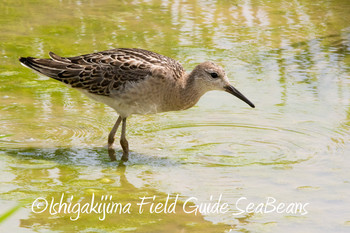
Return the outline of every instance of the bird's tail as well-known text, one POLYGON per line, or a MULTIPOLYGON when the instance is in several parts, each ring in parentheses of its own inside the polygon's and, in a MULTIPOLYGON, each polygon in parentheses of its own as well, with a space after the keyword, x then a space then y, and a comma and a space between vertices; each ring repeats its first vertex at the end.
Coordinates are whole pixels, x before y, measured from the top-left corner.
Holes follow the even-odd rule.
POLYGON ((51 52, 50 51, 50 55, 51 59, 42 59, 31 57, 21 57, 19 60, 23 65, 36 71, 42 74, 60 81, 64 81, 61 79, 65 77, 70 77, 71 78, 75 76, 78 76, 81 71, 81 67, 77 65, 72 64, 70 60, 66 58, 61 57, 51 52))

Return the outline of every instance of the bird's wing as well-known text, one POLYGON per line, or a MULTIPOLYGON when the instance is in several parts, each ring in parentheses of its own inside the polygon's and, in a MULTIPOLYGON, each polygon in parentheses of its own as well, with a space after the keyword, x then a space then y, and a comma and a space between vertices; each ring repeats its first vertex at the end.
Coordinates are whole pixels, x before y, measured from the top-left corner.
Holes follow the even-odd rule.
POLYGON ((185 71, 179 62, 170 58, 150 51, 139 49, 127 49, 121 48, 73 57, 62 57, 50 52, 51 59, 21 58, 20 61, 25 65, 41 73, 70 85, 75 88, 80 88, 85 89, 94 94, 110 96, 111 91, 123 89, 129 83, 140 82, 148 78, 172 78, 177 79, 181 77, 185 71))

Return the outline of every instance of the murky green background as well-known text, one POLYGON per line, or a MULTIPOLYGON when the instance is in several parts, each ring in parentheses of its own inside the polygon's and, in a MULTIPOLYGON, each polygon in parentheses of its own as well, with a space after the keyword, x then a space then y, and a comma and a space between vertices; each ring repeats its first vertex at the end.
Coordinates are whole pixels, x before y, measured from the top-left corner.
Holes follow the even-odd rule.
MULTIPOLYGON (((350 232, 350 135, 350 4, 349 0, 329 1, 300 0, 286 1, 242 0, 234 1, 205 1, 155 0, 133 1, 91 0, 87 1, 49 0, 12 1, 2 0, 0 6, 0 214, 19 204, 25 205, 0 225, 1 232, 189 232, 350 232), (190 71, 196 64, 211 59, 222 65, 237 88, 249 98, 257 107, 253 109, 227 93, 213 92, 206 94, 193 109, 147 116, 134 116, 129 119, 127 132, 131 150, 130 161, 123 165, 110 161, 105 147, 108 133, 118 116, 112 109, 90 100, 78 92, 21 66, 18 61, 19 56, 48 57, 49 50, 66 57, 118 47, 138 47, 154 51, 177 59, 190 71), (47 211, 37 215, 31 211, 31 203, 39 197, 60 199, 62 192, 67 197, 74 194, 74 201, 89 202, 93 192, 99 200, 102 195, 112 195, 115 202, 136 204, 141 196, 155 196, 164 203, 167 195, 179 195, 177 214, 138 214, 136 210, 130 214, 110 215, 100 222, 98 214, 82 215, 78 221, 71 221, 68 214, 50 215, 47 211), (232 215, 239 212, 234 204, 241 197, 247 197, 239 208, 244 208, 249 201, 258 204, 271 197, 282 203, 309 203, 306 215, 283 213, 248 213, 232 215), (195 215, 183 213, 180 207, 188 197, 197 197, 197 204, 208 201, 211 195, 215 201, 220 195, 230 206, 228 213, 195 215)), ((122 153, 118 143, 118 159, 122 153)))

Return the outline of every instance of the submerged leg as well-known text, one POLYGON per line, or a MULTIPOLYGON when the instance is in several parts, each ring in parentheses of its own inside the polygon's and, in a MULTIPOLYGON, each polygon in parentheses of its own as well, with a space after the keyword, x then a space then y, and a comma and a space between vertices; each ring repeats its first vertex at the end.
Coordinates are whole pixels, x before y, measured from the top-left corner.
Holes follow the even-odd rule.
POLYGON ((120 143, 122 147, 123 151, 123 155, 121 159, 124 161, 127 161, 128 159, 129 148, 127 139, 126 138, 126 118, 123 118, 122 121, 122 128, 120 140, 120 143))
POLYGON ((115 124, 109 134, 108 139, 108 148, 112 148, 114 141, 114 137, 121 121, 123 119, 119 116, 115 124))
POLYGON ((116 160, 115 151, 112 146, 113 146, 114 138, 117 130, 120 124, 122 118, 119 116, 115 124, 109 134, 108 139, 108 153, 110 157, 111 161, 115 161, 116 160))

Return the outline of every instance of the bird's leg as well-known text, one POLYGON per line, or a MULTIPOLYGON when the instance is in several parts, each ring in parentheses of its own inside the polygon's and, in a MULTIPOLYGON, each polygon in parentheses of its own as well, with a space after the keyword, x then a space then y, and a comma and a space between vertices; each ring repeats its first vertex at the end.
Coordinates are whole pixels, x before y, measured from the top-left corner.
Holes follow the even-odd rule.
POLYGON ((118 128, 120 124, 122 119, 121 116, 119 116, 115 124, 109 134, 108 139, 108 149, 112 149, 112 148, 114 141, 114 137, 118 128))
POLYGON ((114 126, 109 134, 108 139, 108 153, 111 160, 112 161, 116 161, 116 158, 115 151, 112 146, 113 146, 114 138, 114 137, 119 126, 121 121, 121 117, 119 116, 114 126))
POLYGON ((128 159, 129 148, 127 139, 126 138, 125 131, 126 133, 126 118, 123 118, 122 121, 122 128, 120 140, 120 143, 122 147, 123 151, 123 155, 121 159, 124 161, 127 161, 128 159))

